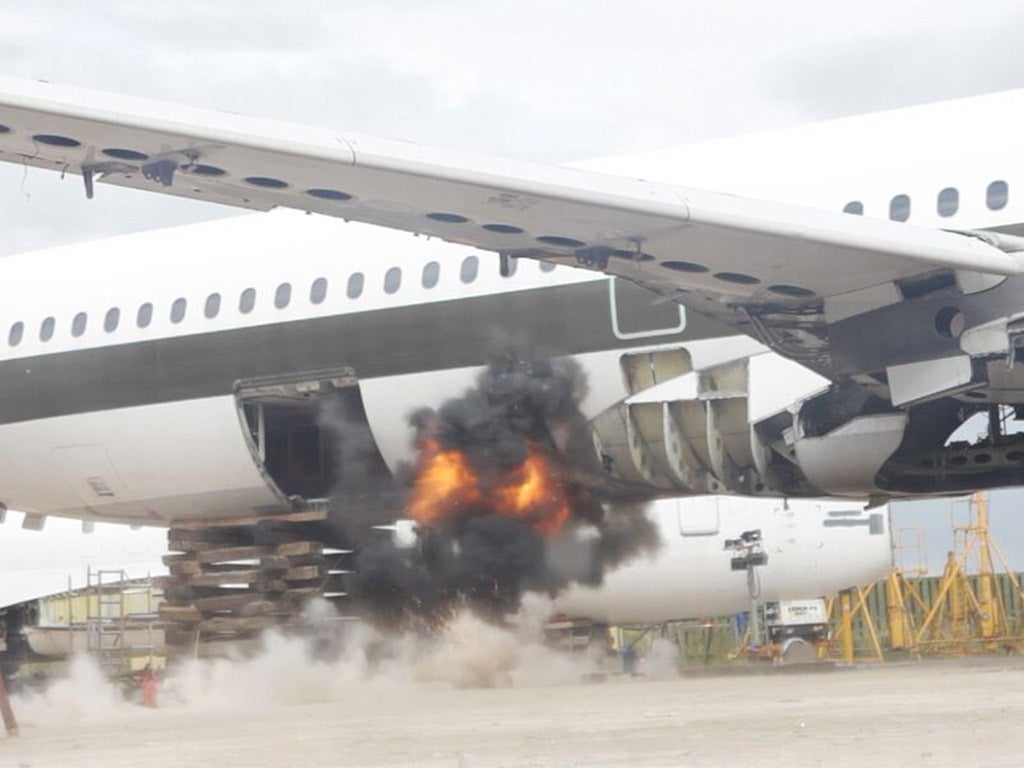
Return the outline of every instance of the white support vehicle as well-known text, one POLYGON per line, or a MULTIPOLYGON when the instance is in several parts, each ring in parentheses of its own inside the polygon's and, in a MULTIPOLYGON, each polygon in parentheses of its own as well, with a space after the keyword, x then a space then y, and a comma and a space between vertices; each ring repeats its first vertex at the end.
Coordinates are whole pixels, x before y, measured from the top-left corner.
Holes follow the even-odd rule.
POLYGON ((829 640, 829 625, 826 601, 820 597, 815 599, 783 600, 768 602, 764 605, 765 624, 768 640, 777 650, 777 656, 790 661, 796 654, 810 661, 814 657, 807 652, 829 640))

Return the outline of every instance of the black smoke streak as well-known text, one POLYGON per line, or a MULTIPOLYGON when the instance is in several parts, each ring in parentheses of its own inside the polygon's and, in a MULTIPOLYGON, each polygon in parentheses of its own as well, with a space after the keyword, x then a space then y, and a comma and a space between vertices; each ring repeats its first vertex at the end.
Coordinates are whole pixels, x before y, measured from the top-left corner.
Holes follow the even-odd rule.
POLYGON ((350 590, 362 615, 382 628, 433 630, 464 606, 490 621, 498 621, 517 610, 525 590, 554 595, 573 582, 599 586, 606 570, 657 546, 657 531, 640 508, 607 509, 598 486, 578 483, 575 479, 600 470, 579 404, 586 391, 585 376, 573 360, 533 360, 509 352, 490 364, 472 389, 434 411, 424 410, 411 417, 421 442, 428 435, 444 449, 455 448, 463 452, 484 486, 525 461, 529 442, 542 447, 560 469, 573 514, 563 530, 546 539, 525 520, 494 515, 486 508, 462 510, 455 519, 419 529, 419 544, 404 549, 381 537, 362 541, 350 590))
POLYGON ((392 523, 394 507, 401 503, 401 489, 392 476, 378 450, 357 388, 351 387, 334 392, 321 400, 317 425, 324 435, 332 468, 334 520, 321 531, 321 538, 332 546, 361 549, 370 538, 375 538, 373 526, 392 523))

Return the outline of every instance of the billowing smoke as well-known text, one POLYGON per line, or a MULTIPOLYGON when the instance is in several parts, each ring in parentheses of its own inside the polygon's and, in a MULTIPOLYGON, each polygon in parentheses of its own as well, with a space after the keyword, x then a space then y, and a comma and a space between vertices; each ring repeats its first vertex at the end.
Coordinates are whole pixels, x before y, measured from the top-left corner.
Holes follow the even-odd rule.
POLYGON ((333 501, 340 524, 329 526, 318 533, 334 546, 361 549, 369 538, 375 538, 373 526, 390 522, 393 518, 393 508, 401 504, 401 489, 389 472, 377 448, 357 387, 347 387, 334 392, 320 401, 317 424, 327 438, 326 443, 333 472, 333 501))
POLYGON ((342 491, 348 493, 362 493, 376 490, 380 484, 376 467, 376 445, 360 401, 350 396, 354 389, 336 391, 321 401, 317 422, 319 428, 329 435, 333 461, 335 492, 342 491))
POLYGON ((382 536, 361 541, 350 591, 361 614, 381 628, 435 630, 464 607, 489 620, 499 622, 518 609, 525 591, 554 595, 571 583, 600 584, 606 571, 641 552, 657 547, 657 531, 639 506, 612 504, 600 474, 586 424, 578 406, 587 389, 581 368, 572 360, 536 360, 509 353, 491 362, 472 389, 436 410, 422 410, 411 417, 421 458, 411 477, 406 512, 419 521, 419 545, 404 549, 382 536))

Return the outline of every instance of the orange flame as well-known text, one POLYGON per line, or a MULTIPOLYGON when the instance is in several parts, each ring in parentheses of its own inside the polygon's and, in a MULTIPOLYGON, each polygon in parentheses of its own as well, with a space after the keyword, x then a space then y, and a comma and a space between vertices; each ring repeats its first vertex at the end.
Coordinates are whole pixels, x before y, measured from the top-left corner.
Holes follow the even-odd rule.
POLYGON ((470 514, 491 514, 526 519, 534 530, 546 536, 559 531, 572 513, 562 484, 541 449, 533 443, 528 443, 528 455, 522 464, 501 476, 488 488, 482 487, 479 478, 463 453, 455 449, 442 449, 435 439, 424 439, 421 451, 420 468, 414 483, 409 512, 412 518, 423 524, 435 524, 470 514))

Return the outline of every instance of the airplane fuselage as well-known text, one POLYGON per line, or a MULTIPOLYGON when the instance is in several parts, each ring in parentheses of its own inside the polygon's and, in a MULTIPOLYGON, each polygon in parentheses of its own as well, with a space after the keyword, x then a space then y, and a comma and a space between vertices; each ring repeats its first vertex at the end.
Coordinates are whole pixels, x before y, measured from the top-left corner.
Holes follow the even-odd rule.
MULTIPOLYGON (((248 426, 240 394, 268 382, 340 379, 357 389, 384 460, 392 471, 412 450, 408 413, 460 394, 489 356, 510 345, 532 355, 575 357, 590 374, 584 412, 593 416, 629 395, 618 364, 624 351, 691 344, 711 362, 739 358, 759 348, 753 341, 733 336, 730 349, 720 345, 728 330, 674 306, 635 301, 644 291, 627 283, 520 259, 513 274, 502 277, 495 258, 444 244, 284 213, 276 216, 239 218, 163 232, 128 236, 97 244, 85 258, 77 247, 6 259, 0 265, 23 290, 4 309, 10 336, 0 352, 0 466, 0 498, 8 508, 68 516, 156 523, 192 517, 214 517, 283 504, 285 495, 328 496, 330 477, 301 492, 267 476, 265 441, 248 426), (168 258, 139 258, 163 249, 168 258), (83 280, 100 290, 80 291, 83 280)), ((314 410, 302 425, 317 426, 314 410)))
MULTIPOLYGON (((413 455, 408 414, 461 393, 491 354, 510 345, 532 355, 575 358, 587 377, 582 414, 594 424, 595 451, 618 481, 650 485, 652 494, 735 492, 795 495, 914 495, 1020 482, 1023 453, 1004 443, 998 450, 950 452, 943 444, 965 415, 1016 403, 1021 369, 1006 370, 996 343, 986 368, 987 337, 961 331, 1011 325, 1024 310, 1024 279, 962 272, 935 274, 856 297, 856 312, 831 296, 821 309, 830 326, 830 366, 857 378, 862 392, 828 391, 828 381, 771 352, 787 353, 786 340, 751 326, 760 343, 691 306, 688 311, 625 280, 519 258, 501 275, 498 257, 467 248, 334 220, 281 213, 148 233, 3 259, 0 279, 13 290, 0 312, 0 504, 41 514, 152 523, 280 508, 291 498, 328 495, 332 478, 323 463, 316 406, 327 391, 345 391, 371 431, 383 470, 393 473, 413 455)), ((710 143, 667 154, 607 159, 587 166, 788 203, 908 222, 907 226, 1007 233, 1024 232, 1024 210, 1016 203, 1024 178, 1012 160, 1013 122, 1002 119, 1023 97, 1015 92, 960 102, 953 115, 940 105, 710 143)))

